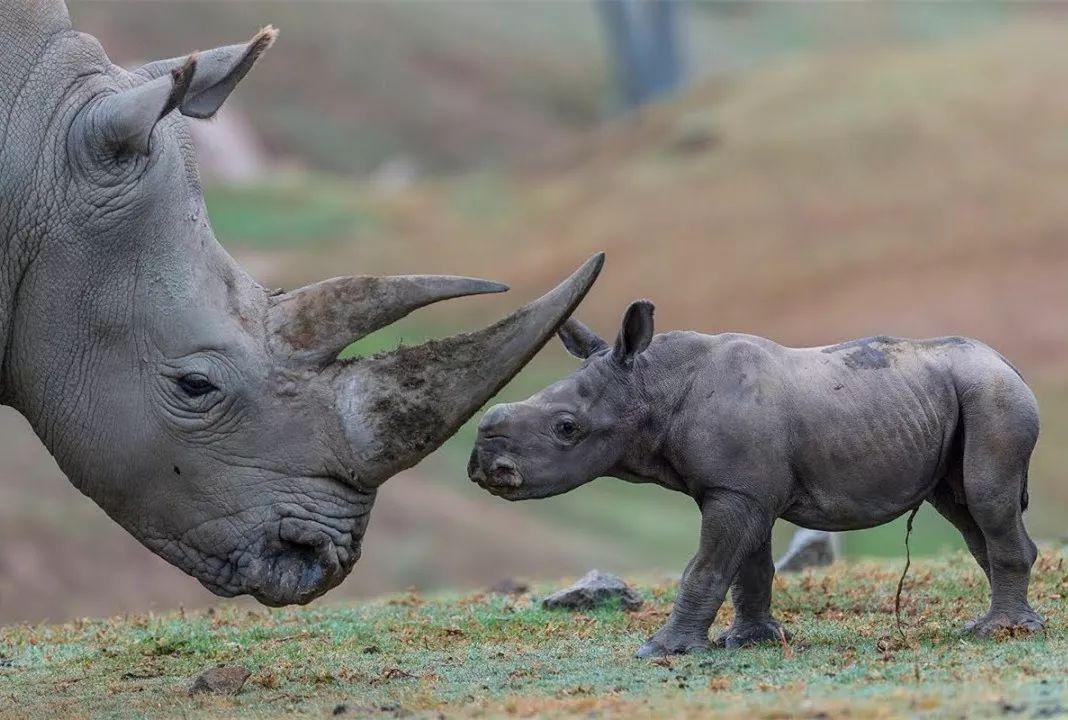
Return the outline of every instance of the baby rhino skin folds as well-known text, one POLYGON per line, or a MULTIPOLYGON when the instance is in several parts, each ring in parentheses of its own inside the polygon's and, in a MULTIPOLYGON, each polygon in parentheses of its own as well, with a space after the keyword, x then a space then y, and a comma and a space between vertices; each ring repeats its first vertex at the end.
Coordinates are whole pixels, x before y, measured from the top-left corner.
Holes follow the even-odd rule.
POLYGON ((305 603, 340 583, 354 565, 378 485, 431 452, 518 372, 578 305, 600 271, 602 256, 595 256, 556 289, 487 329, 370 358, 339 362, 336 355, 349 343, 425 305, 450 298, 506 290, 496 283, 459 276, 341 277, 284 294, 269 294, 229 257, 213 236, 204 205, 187 122, 212 116, 277 37, 268 27, 247 42, 125 70, 112 64, 95 38, 72 30, 65 5, 57 0, 6 0, 0 4, 0 369, 0 401, 23 413, 71 481, 145 545, 220 595, 250 594, 266 604, 305 603))
POLYGON ((1036 399, 1017 371, 995 351, 977 341, 960 337, 919 340, 873 337, 826 347, 795 349, 749 335, 672 332, 653 336, 653 304, 641 300, 628 307, 615 345, 608 344, 576 320, 569 320, 558 333, 569 351, 585 361, 575 373, 522 402, 496 406, 484 415, 469 465, 469 476, 490 492, 511 501, 560 494, 601 476, 655 483, 694 497, 703 515, 699 550, 684 571, 670 620, 639 650, 640 657, 682 653, 709 647, 709 628, 730 589, 736 618, 718 642, 730 648, 789 637, 770 613, 773 570, 770 541, 773 522, 780 517, 803 527, 834 531, 867 528, 886 523, 928 501, 959 530, 991 585, 991 609, 965 629, 983 636, 1002 628, 1043 629, 1044 621, 1027 603, 1028 581, 1037 552, 1021 521, 1028 502, 1027 470, 1040 427, 1036 399))

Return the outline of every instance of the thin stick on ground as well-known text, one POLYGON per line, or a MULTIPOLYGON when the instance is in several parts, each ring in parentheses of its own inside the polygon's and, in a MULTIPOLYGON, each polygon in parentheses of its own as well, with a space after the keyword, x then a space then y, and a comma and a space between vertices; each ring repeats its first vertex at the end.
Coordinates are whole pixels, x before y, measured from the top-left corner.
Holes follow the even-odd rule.
POLYGON ((784 629, 779 626, 778 631, 779 639, 783 650, 784 656, 789 659, 793 658, 794 653, 786 638, 784 629))
POLYGON ((910 536, 913 528, 913 521, 921 505, 917 505, 910 513, 907 520, 905 540, 906 562, 898 583, 895 595, 895 618, 897 631, 902 642, 907 644, 907 639, 904 631, 900 613, 903 584, 907 575, 911 562, 909 543, 910 536))

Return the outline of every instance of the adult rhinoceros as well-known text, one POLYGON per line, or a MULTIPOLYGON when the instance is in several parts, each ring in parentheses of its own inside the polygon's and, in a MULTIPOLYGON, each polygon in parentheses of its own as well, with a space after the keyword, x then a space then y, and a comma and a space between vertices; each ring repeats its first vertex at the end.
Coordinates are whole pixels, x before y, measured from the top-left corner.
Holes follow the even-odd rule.
POLYGON ((601 268, 599 255, 546 296, 485 330, 347 363, 336 358, 345 345, 427 304, 448 298, 507 289, 494 283, 467 278, 424 276, 338 278, 283 294, 270 294, 243 271, 217 243, 207 218, 186 118, 210 118, 276 36, 269 27, 244 44, 150 64, 130 73, 112 64, 95 38, 72 30, 65 6, 57 0, 3 0, 0 17, 0 401, 23 413, 70 480, 140 541, 220 595, 250 594, 269 605, 307 602, 340 583, 359 557, 362 537, 378 485, 434 450, 524 365, 580 302, 601 268))

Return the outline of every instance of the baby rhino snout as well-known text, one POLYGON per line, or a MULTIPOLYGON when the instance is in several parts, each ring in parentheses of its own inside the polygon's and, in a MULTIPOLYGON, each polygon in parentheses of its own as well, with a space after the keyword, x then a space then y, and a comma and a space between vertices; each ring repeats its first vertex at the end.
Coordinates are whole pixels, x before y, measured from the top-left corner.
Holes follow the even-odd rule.
POLYGON ((509 419, 510 412, 507 405, 498 405, 488 411, 480 423, 478 437, 469 461, 468 472, 470 479, 489 491, 513 489, 521 486, 522 480, 517 464, 504 453, 504 443, 507 439, 504 431, 509 419))
POLYGON ((481 454, 477 444, 471 455, 468 468, 469 478, 487 490, 502 489, 513 489, 521 486, 522 480, 517 466, 512 460, 504 456, 486 456, 481 454))

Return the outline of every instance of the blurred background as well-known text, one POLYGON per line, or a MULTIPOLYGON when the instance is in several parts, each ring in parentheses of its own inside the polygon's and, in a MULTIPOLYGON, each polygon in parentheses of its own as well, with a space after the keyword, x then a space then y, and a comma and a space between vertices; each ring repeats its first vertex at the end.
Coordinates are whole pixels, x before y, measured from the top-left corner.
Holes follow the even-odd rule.
MULTIPOLYGON (((749 332, 801 347, 872 335, 974 335, 1017 363, 1038 393, 1044 430, 1032 467, 1029 525, 1037 539, 1056 542, 1068 532, 1068 100, 1064 88, 1068 5, 969 3, 779 4, 576 0, 572 2, 70 2, 77 28, 98 36, 114 61, 125 66, 243 40, 268 22, 281 28, 281 37, 214 121, 195 125, 211 217, 220 241, 265 285, 292 287, 336 274, 438 272, 490 277, 511 284, 509 294, 447 302, 367 338, 350 352, 370 352, 484 324, 548 289, 595 250, 608 251, 606 269, 579 314, 604 335, 613 337, 626 302, 642 296, 656 301, 658 329, 749 332)), ((473 434, 471 424, 441 450, 383 487, 354 574, 320 603, 404 589, 479 588, 506 577, 553 578, 597 567, 612 571, 679 573, 696 546, 698 514, 690 499, 664 490, 604 479, 557 499, 512 505, 473 488, 464 472, 473 434)), ((0 623, 207 605, 219 600, 140 546, 70 486, 20 416, 0 407, 0 623)), ((517 400, 572 370, 573 363, 555 341, 497 399, 517 400)), ((956 530, 925 508, 911 540, 914 553, 933 554, 963 547, 956 530)), ((903 554, 902 521, 844 538, 846 555, 903 554)), ((777 550, 784 548, 792 528, 777 528, 777 550)))

